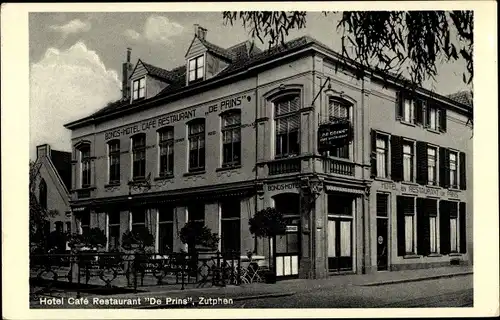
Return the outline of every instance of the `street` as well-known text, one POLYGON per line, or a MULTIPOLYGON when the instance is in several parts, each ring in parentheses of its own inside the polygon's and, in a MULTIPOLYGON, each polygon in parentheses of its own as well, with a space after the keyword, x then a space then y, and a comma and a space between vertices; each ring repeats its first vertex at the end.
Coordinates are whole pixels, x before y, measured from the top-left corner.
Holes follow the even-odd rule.
POLYGON ((400 308, 423 307, 473 307, 473 280, 472 275, 448 278, 375 286, 362 286, 346 285, 335 288, 321 288, 306 292, 301 292, 288 296, 235 301, 233 305, 217 306, 217 308, 400 308))

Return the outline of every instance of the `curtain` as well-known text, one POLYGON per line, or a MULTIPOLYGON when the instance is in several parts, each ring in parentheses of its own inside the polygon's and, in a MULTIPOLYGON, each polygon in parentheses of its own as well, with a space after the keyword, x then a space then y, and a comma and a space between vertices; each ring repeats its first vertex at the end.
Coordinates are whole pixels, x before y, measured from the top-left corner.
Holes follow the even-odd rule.
POLYGON ((411 215, 406 215, 405 218, 405 249, 406 253, 413 253, 413 216, 411 215))
POLYGON ((340 256, 347 257, 351 256, 351 221, 341 221, 340 224, 340 256))
POLYGON ((430 217, 430 252, 432 253, 436 253, 437 251, 437 238, 436 236, 437 234, 436 217, 430 217))
POLYGON ((450 241, 451 239, 450 247, 450 251, 452 252, 456 252, 458 251, 457 244, 457 229, 458 231, 457 224, 457 218, 451 218, 450 221, 450 241))
POLYGON ((328 223, 328 257, 336 257, 336 249, 335 245, 336 235, 335 233, 336 221, 332 220, 329 220, 328 223))

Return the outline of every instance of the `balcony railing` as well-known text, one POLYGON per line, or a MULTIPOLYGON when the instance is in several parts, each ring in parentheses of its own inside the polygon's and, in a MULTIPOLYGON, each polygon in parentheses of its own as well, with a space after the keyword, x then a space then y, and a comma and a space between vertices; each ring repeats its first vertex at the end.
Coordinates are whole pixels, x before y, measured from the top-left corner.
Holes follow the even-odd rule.
POLYGON ((286 158, 288 159, 284 159, 278 160, 268 163, 268 174, 270 175, 274 175, 291 173, 300 172, 301 170, 301 159, 295 158, 286 158))
POLYGON ((351 162, 343 160, 335 159, 330 159, 325 159, 324 162, 324 169, 325 173, 330 173, 350 176, 354 176, 355 170, 355 164, 351 162))

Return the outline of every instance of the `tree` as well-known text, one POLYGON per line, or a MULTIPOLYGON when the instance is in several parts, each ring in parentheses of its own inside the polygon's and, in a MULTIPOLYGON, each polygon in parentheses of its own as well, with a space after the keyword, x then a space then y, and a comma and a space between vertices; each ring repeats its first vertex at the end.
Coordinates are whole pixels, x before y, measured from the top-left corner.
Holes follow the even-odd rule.
MULTIPOLYGON (((334 31, 340 31, 342 47, 341 57, 346 62, 351 61, 355 62, 356 75, 360 76, 373 70, 382 71, 382 75, 389 72, 393 73, 397 78, 403 78, 403 72, 407 71, 413 83, 420 85, 427 79, 435 79, 437 72, 436 63, 442 60, 446 61, 465 60, 466 68, 463 73, 463 81, 471 86, 473 77, 473 11, 345 11, 343 12, 323 12, 324 16, 338 16, 338 22, 334 31)), ((305 28, 307 20, 307 12, 299 11, 288 12, 280 11, 276 12, 266 11, 238 12, 224 11, 223 16, 224 24, 233 24, 240 21, 253 39, 257 38, 263 43, 268 38, 269 46, 284 45, 286 37, 290 31, 305 28)))
POLYGON ((249 221, 249 228, 250 232, 260 238, 268 238, 270 266, 272 270, 271 244, 270 239, 274 238, 275 236, 285 234, 286 228, 286 223, 283 217, 283 214, 272 207, 271 207, 258 211, 249 221))

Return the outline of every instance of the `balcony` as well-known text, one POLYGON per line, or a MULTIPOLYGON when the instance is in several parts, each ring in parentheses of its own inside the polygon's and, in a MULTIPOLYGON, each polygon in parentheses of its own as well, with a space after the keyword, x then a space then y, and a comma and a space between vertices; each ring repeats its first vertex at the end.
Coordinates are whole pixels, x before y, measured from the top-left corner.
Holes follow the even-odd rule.
POLYGON ((344 160, 329 158, 324 160, 324 172, 327 173, 332 174, 336 174, 350 176, 354 176, 355 170, 355 164, 351 162, 348 160, 344 160))
POLYGON ((301 170, 301 159, 299 158, 285 158, 287 159, 282 159, 278 160, 268 163, 268 174, 271 175, 275 175, 293 173, 300 172, 301 170))

